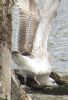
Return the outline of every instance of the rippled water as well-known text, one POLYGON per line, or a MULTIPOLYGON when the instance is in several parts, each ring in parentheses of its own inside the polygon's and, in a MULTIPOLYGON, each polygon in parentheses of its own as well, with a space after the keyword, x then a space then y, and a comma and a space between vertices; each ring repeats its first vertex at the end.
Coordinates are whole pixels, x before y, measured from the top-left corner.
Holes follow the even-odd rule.
POLYGON ((62 1, 59 8, 58 14, 55 21, 54 22, 52 29, 50 33, 48 45, 48 48, 51 55, 51 60, 52 66, 55 66, 51 68, 55 69, 57 71, 66 73, 67 75, 68 71, 68 0, 62 0, 62 1))

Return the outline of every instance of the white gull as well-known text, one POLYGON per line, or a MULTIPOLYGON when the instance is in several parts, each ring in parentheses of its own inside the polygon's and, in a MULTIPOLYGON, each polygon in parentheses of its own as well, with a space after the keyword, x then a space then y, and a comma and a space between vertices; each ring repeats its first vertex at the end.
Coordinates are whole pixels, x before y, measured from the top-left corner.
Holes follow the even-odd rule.
POLYGON ((49 84, 49 80, 51 80, 51 81, 53 80, 49 79, 49 75, 51 72, 51 67, 49 63, 48 57, 47 46, 48 35, 50 31, 52 22, 53 20, 56 16, 57 9, 59 4, 59 0, 53 0, 49 1, 51 0, 46 0, 45 3, 44 9, 43 11, 47 13, 43 13, 42 18, 40 20, 36 33, 33 45, 33 50, 32 48, 31 56, 24 56, 22 55, 18 52, 13 52, 12 55, 13 58, 19 69, 20 68, 22 69, 20 70, 21 74, 25 77, 30 76, 30 77, 34 77, 34 78, 39 85, 43 85, 47 84, 47 85, 49 84))

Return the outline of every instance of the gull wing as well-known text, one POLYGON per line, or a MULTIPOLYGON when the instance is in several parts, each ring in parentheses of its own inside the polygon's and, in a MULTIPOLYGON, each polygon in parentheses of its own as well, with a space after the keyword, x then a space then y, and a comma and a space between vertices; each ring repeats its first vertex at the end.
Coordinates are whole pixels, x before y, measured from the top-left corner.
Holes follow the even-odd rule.
POLYGON ((34 1, 35 0, 17 0, 17 1, 14 6, 12 12, 12 17, 13 21, 12 24, 13 28, 12 37, 12 51, 18 51, 22 54, 30 54, 32 50, 34 37, 35 36, 35 32, 37 28, 39 21, 39 15, 38 17, 39 14, 38 9, 34 1))
POLYGON ((42 12, 42 17, 40 21, 36 32, 35 39, 33 45, 33 47, 32 54, 38 56, 42 56, 43 55, 48 56, 47 49, 47 44, 49 33, 51 29, 53 21, 55 18, 57 14, 57 10, 59 6, 60 0, 45 0, 44 6, 42 12))

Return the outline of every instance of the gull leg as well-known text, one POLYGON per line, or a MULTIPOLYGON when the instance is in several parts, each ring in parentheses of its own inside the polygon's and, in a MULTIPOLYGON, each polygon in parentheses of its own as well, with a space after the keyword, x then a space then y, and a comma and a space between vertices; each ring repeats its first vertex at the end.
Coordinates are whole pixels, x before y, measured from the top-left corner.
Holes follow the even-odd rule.
POLYGON ((40 84, 35 75, 34 79, 37 83, 40 87, 40 84))
POLYGON ((27 77, 25 75, 24 78, 24 84, 26 88, 26 83, 27 79, 26 81, 27 77))
POLYGON ((30 89, 27 85, 26 83, 27 81, 27 76, 24 76, 24 89, 26 92, 31 90, 30 89))

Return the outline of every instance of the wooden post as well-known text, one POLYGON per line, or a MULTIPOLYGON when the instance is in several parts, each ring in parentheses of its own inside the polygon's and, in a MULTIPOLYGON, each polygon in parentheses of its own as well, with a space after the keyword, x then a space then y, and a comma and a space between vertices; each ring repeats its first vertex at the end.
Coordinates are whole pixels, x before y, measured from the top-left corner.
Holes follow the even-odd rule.
POLYGON ((11 15, 10 13, 9 15, 9 6, 10 0, 2 0, 3 4, 3 15, 2 28, 2 41, 3 43, 7 43, 8 48, 11 49, 11 40, 12 30, 11 26, 12 28, 11 20, 12 22, 11 15))
POLYGON ((10 99, 11 97, 11 55, 9 49, 8 50, 7 45, 5 45, 1 44, 0 51, 0 56, 1 54, 0 58, 1 56, 0 60, 1 58, 1 64, 0 65, 2 69, 0 70, 2 71, 1 74, 2 72, 1 78, 1 82, 2 88, 1 86, 2 90, 2 94, 5 95, 6 95, 7 99, 8 100, 12 100, 10 99))
POLYGON ((1 74, 0 72, 1 76, 0 80, 1 79, 0 81, 2 82, 0 82, 1 84, 1 90, 2 88, 1 94, 5 95, 7 100, 11 100, 11 54, 9 49, 11 48, 11 28, 10 30, 11 26, 10 28, 11 23, 10 18, 11 20, 9 13, 8 15, 9 4, 9 0, 2 0, 3 8, 2 7, 3 11, 2 26, 2 28, 0 34, 0 68, 1 74))

